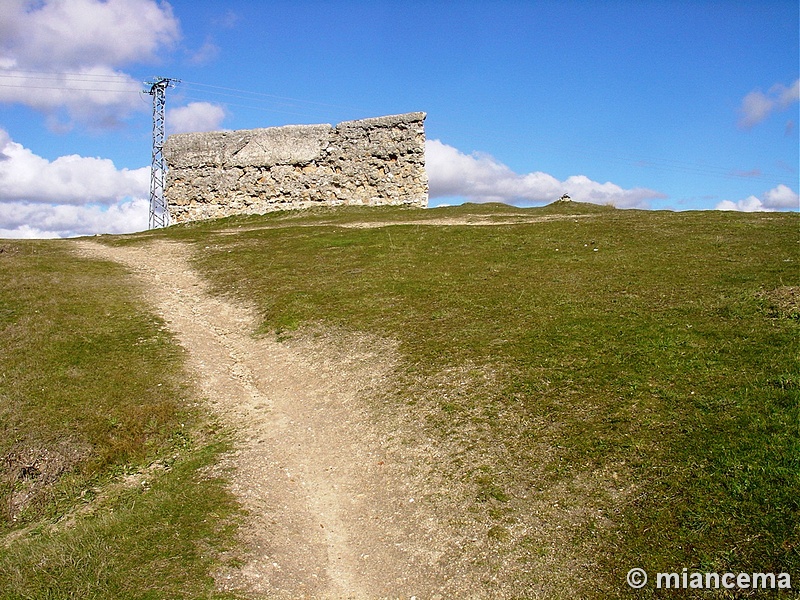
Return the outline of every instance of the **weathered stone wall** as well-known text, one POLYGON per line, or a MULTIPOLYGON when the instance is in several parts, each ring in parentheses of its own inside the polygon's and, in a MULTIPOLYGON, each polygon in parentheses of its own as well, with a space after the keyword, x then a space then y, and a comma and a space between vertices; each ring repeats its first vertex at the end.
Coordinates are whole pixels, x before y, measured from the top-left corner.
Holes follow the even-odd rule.
POLYGON ((336 127, 329 125, 299 125, 240 131, 180 134, 168 136, 163 149, 168 168, 165 194, 172 221, 176 223, 245 213, 258 214, 276 210, 324 205, 394 205, 403 204, 427 206, 428 190, 424 150, 424 113, 419 112, 339 123, 336 127))

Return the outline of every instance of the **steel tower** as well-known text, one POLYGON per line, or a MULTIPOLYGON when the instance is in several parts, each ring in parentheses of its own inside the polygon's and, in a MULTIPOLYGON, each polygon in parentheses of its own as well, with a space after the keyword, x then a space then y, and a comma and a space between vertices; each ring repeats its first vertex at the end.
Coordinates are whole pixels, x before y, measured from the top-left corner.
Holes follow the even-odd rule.
POLYGON ((153 81, 144 83, 150 89, 145 91, 153 97, 153 136, 150 191, 149 229, 164 227, 169 225, 169 211, 164 196, 167 165, 164 159, 162 151, 165 135, 165 119, 166 89, 174 86, 179 80, 169 78, 157 77, 153 81))

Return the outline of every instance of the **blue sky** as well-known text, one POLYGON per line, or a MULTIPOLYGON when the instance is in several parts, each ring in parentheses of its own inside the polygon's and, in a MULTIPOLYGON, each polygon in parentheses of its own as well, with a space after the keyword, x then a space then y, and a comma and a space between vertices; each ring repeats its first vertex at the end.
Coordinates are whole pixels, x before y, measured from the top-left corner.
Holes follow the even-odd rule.
POLYGON ((641 1, 322 2, 101 0, 4 0, 0 21, 0 237, 27 237, 129 231, 146 228, 151 126, 150 97, 139 92, 154 74, 183 80, 168 95, 167 127, 171 131, 254 128, 295 123, 325 123, 419 110, 425 111, 431 204, 498 200, 522 206, 540 206, 568 193, 575 199, 632 208, 673 209, 798 210, 798 86, 800 50, 798 1, 641 1))

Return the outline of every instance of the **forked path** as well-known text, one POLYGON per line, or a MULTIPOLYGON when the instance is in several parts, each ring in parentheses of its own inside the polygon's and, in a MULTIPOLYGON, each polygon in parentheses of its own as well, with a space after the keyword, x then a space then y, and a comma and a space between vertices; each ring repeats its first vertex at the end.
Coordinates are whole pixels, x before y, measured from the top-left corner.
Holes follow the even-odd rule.
POLYGON ((209 295, 205 282, 191 268, 188 248, 176 243, 160 242, 138 247, 110 247, 90 242, 77 242, 82 254, 123 263, 145 284, 149 298, 188 353, 188 361, 211 408, 237 431, 237 450, 228 457, 232 489, 248 513, 247 522, 240 530, 249 554, 244 566, 216 573, 218 587, 273 598, 433 598, 445 585, 437 566, 446 542, 440 539, 436 519, 413 494, 404 465, 395 464, 383 449, 381 435, 368 417, 362 395, 379 386, 392 367, 393 347, 385 341, 324 335, 281 343, 252 336, 256 321, 252 308, 209 295))

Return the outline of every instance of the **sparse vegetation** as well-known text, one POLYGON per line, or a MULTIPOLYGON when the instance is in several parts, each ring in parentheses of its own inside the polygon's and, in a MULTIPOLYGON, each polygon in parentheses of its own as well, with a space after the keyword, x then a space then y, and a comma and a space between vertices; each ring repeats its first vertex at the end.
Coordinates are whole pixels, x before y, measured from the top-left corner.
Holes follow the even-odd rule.
MULTIPOLYGON (((397 340, 403 360, 392 385, 374 403, 375 418, 399 424, 393 444, 414 446, 461 510, 452 518, 467 527, 480 526, 498 575, 516 578, 519 590, 544 591, 550 597, 630 597, 624 574, 635 565, 649 570, 784 571, 800 582, 800 369, 798 363, 798 215, 624 211, 564 202, 531 211, 492 205, 423 210, 389 208, 326 210, 237 217, 104 240, 113 244, 137 244, 155 236, 178 240, 194 246, 197 267, 218 293, 256 303, 262 315, 261 334, 291 337, 311 326, 366 332, 397 340), (442 217, 519 223, 499 225, 424 225, 423 221, 442 217), (556 593, 542 577, 569 586, 556 593)), ((136 292, 120 284, 123 273, 114 266, 66 257, 64 242, 24 242, 1 256, 4 338, 2 395, 5 456, 19 456, 19 444, 73 448, 36 509, 27 508, 25 523, 39 523, 83 502, 78 491, 120 469, 139 468, 168 453, 185 418, 202 428, 202 416, 185 414, 185 399, 194 394, 180 383, 180 353, 156 319, 130 304, 136 292), (130 397, 145 399, 138 411, 121 408, 130 397), (153 386, 165 360, 170 377, 153 386), (27 392, 43 388, 52 392, 36 400, 27 392)), ((103 545, 113 539, 106 514, 64 534, 23 535, 0 550, 1 562, 23 547, 55 557, 59 543, 92 527, 91 539, 103 545)), ((214 455, 192 436, 178 461, 185 468, 163 475, 162 494, 142 496, 163 503, 196 487, 196 466, 214 455)), ((214 514, 199 503, 209 523, 202 533, 178 528, 177 539, 210 538, 229 529, 227 508, 214 514)), ((129 490, 114 501, 133 519, 129 490)), ((208 587, 175 595, 206 598, 208 587)), ((6 533, 21 527, 6 519, 6 533)), ((26 479, 18 469, 14 486, 26 479)), ((195 564, 208 569, 207 556, 195 564)))
POLYGON ((69 251, 69 241, 17 241, 1 243, 0 271, 0 483, 0 598, 121 598, 210 597, 214 587, 206 572, 215 552, 230 543, 230 526, 236 508, 219 481, 198 481, 198 468, 212 462, 225 440, 193 405, 196 393, 182 368, 182 352, 160 321, 147 311, 140 290, 135 289, 124 270, 117 265, 79 258, 69 251))
MULTIPOLYGON (((606 580, 601 595, 625 593, 625 564, 667 569, 674 565, 720 570, 797 570, 800 566, 800 414, 798 406, 798 325, 792 293, 798 282, 797 214, 670 213, 615 210, 561 202, 533 214, 595 216, 497 227, 399 225, 385 228, 285 227, 203 238, 207 246, 196 263, 220 292, 258 301, 264 315, 263 330, 281 332, 309 323, 369 331, 400 340, 407 363, 393 396, 396 403, 412 402, 430 436, 451 445, 450 458, 439 465, 455 480, 468 481, 477 502, 502 514, 502 521, 520 520, 529 506, 520 499, 525 490, 554 490, 583 481, 586 498, 604 517, 584 520, 572 530, 575 545, 603 538, 598 559, 606 580), (478 374, 441 378, 441 374, 466 363, 478 374)), ((380 217, 358 211, 293 219, 297 225, 336 220, 403 220, 437 216, 498 218, 520 210, 486 205, 427 211, 382 210, 380 217)), ((243 218, 224 225, 245 229, 253 222, 243 218)))

